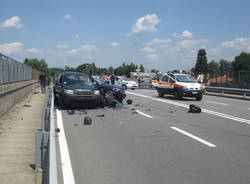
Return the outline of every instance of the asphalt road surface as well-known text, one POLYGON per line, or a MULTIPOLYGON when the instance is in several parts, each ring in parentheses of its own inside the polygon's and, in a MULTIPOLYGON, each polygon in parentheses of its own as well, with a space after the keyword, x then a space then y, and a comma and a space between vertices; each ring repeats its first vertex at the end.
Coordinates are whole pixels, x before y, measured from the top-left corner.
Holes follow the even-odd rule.
POLYGON ((157 97, 157 92, 153 90, 127 90, 127 99, 133 99, 133 105, 125 104, 118 108, 103 108, 83 110, 57 110, 58 125, 62 130, 59 134, 59 140, 61 151, 63 178, 65 183, 90 184, 237 184, 250 184, 250 101, 210 96, 205 96, 200 103, 191 98, 185 98, 181 100, 174 100, 171 96, 157 97), (202 113, 188 113, 188 107, 191 103, 198 105, 202 108, 202 113), (92 125, 83 125, 85 116, 92 117, 92 125), (61 141, 64 133, 67 141, 61 141), (63 127, 59 124, 62 118, 63 127))

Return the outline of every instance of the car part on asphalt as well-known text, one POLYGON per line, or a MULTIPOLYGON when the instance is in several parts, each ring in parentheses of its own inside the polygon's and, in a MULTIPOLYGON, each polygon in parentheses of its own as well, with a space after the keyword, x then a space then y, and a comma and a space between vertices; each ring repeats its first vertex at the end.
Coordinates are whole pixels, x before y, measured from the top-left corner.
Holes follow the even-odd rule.
POLYGON ((60 131, 60 128, 56 128, 55 131, 57 133, 61 132, 60 131))
POLYGON ((201 108, 199 106, 192 104, 189 106, 189 111, 187 112, 192 113, 201 113, 201 108))
POLYGON ((133 103, 134 102, 130 99, 129 98, 126 102, 128 103, 126 104, 130 104, 129 105, 133 103))
POLYGON ((84 116, 84 125, 91 125, 92 123, 92 118, 90 116, 86 116, 85 118, 84 116))
POLYGON ((70 110, 72 111, 67 111, 68 115, 72 115, 75 114, 75 110, 70 110))

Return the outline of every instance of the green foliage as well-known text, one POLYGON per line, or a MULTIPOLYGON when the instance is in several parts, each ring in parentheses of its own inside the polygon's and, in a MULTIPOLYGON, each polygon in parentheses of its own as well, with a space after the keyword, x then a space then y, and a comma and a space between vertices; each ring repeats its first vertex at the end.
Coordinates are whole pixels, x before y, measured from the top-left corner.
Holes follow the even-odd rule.
POLYGON ((160 71, 156 69, 151 69, 151 73, 158 73, 160 71))
POLYGON ((219 73, 220 69, 219 65, 216 61, 212 60, 209 64, 208 62, 208 73, 209 73, 211 78, 217 77, 215 76, 219 73))
POLYGON ((144 66, 141 64, 139 68, 140 70, 140 72, 145 72, 144 66))
POLYGON ((232 70, 232 66, 231 62, 227 61, 228 60, 221 59, 219 65, 220 75, 222 75, 229 74, 232 70))
POLYGON ((195 73, 197 74, 202 73, 206 74, 208 71, 208 67, 206 53, 205 49, 200 49, 197 55, 197 58, 195 68, 195 73))
POLYGON ((39 60, 36 58, 29 58, 31 59, 26 58, 24 62, 24 64, 31 66, 32 68, 38 70, 38 71, 48 73, 48 66, 44 59, 39 60))
POLYGON ((232 63, 232 70, 235 71, 250 71, 250 53, 242 52, 238 57, 237 55, 232 63))

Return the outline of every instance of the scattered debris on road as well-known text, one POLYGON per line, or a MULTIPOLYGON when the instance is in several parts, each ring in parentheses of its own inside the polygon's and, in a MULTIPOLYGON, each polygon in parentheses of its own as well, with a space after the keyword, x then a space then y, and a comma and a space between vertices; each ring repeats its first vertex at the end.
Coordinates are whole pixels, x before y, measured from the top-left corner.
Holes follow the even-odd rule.
POLYGON ((141 106, 138 104, 133 105, 136 107, 137 107, 141 106))
POLYGON ((147 109, 144 110, 146 111, 151 111, 151 109, 149 108, 147 109))
POLYGON ((129 105, 133 103, 134 102, 130 99, 129 98, 126 102, 128 103, 126 104, 130 104, 129 105))
POLYGON ((56 128, 55 131, 55 132, 59 133, 60 132, 60 128, 56 128))
POLYGON ((192 113, 201 113, 201 108, 199 106, 192 104, 189 106, 189 111, 187 112, 192 113))
POLYGON ((73 126, 78 126, 78 124, 73 124, 73 126))
POLYGON ((75 110, 70 110, 72 111, 67 111, 68 115, 72 115, 75 114, 75 110))
POLYGON ((92 123, 92 118, 90 116, 86 116, 84 119, 84 125, 91 125, 92 123))
POLYGON ((98 117, 104 117, 106 115, 103 114, 99 114, 101 115, 95 115, 98 117))
POLYGON ((39 94, 39 92, 37 91, 32 94, 39 94))
POLYGON ((24 105, 22 106, 24 107, 31 107, 31 105, 26 104, 24 105))

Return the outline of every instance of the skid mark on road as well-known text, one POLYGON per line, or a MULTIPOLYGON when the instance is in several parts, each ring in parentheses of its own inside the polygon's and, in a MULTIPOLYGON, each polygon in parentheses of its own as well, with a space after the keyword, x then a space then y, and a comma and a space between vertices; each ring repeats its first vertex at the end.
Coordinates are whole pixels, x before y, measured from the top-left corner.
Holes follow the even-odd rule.
MULTIPOLYGON (((229 119, 240 122, 248 124, 250 124, 250 120, 237 117, 222 113, 218 112, 205 109, 202 109, 202 112, 216 116, 221 117, 228 119, 229 119)), ((169 100, 157 98, 148 96, 135 93, 131 92, 127 92, 127 94, 129 94, 145 98, 150 99, 152 100, 161 102, 166 103, 177 106, 189 109, 189 105, 183 104, 178 102, 174 102, 169 100)))
POLYGON ((216 147, 216 145, 209 142, 194 135, 187 132, 176 127, 171 127, 172 129, 181 133, 193 139, 206 145, 210 147, 216 147))

